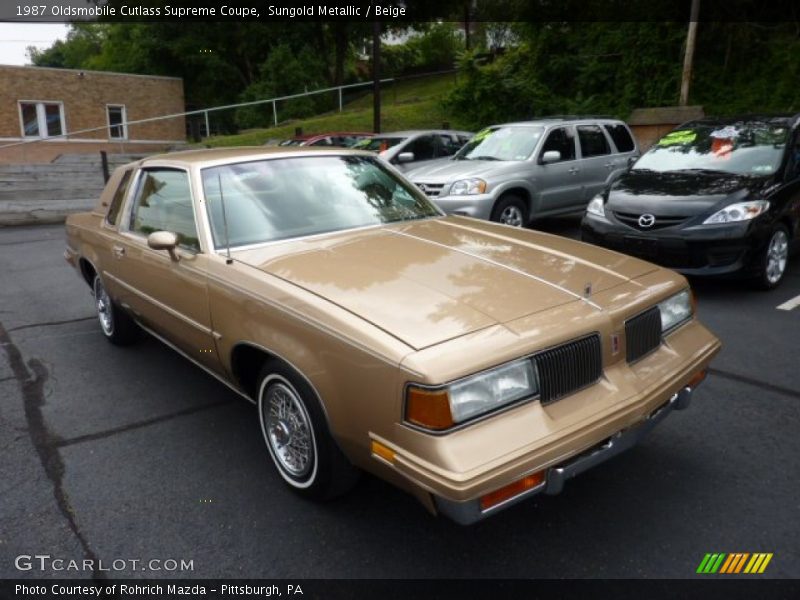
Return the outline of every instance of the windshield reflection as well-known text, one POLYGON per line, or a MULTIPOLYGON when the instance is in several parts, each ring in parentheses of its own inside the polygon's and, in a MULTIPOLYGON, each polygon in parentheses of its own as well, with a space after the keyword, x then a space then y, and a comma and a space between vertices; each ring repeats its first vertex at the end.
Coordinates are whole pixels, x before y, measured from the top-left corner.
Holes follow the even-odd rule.
POLYGON ((517 161, 526 160, 533 152, 543 132, 543 127, 519 126, 505 126, 496 128, 488 128, 479 132, 462 147, 454 156, 453 160, 478 160, 517 161))
POLYGON ((789 127, 759 122, 741 122, 727 125, 691 125, 672 132, 663 137, 634 164, 633 170, 649 170, 661 172, 681 171, 703 173, 727 173, 756 176, 769 175, 775 172, 780 165, 789 131, 789 127))
POLYGON ((223 248, 228 238, 230 248, 368 226, 439 216, 440 212, 421 192, 384 168, 374 158, 357 156, 325 156, 274 159, 239 163, 203 169, 202 179, 214 244, 223 248))

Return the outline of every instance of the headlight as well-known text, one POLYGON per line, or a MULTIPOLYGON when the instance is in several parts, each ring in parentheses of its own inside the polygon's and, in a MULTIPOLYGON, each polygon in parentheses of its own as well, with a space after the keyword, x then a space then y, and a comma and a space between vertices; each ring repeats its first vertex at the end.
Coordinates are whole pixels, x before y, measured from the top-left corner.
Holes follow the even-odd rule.
POLYGON ((586 211, 590 214, 600 217, 605 217, 604 206, 604 199, 601 193, 592 198, 587 207, 586 211))
POLYGON ((431 390, 412 385, 407 388, 405 419, 409 422, 432 430, 442 430, 538 393, 538 383, 531 359, 524 359, 515 361, 480 374, 465 378, 445 387, 431 390))
POLYGON ((455 181, 451 187, 450 194, 453 195, 471 195, 483 193, 485 192, 487 185, 484 180, 476 178, 472 178, 455 181))
POLYGON ((661 316, 662 333, 667 332, 683 322, 691 318, 693 311, 691 292, 687 289, 677 294, 658 304, 661 316))
POLYGON ((769 202, 765 200, 756 200, 754 201, 735 203, 723 208, 706 219, 702 224, 716 224, 736 222, 751 220, 765 212, 770 206, 769 202))

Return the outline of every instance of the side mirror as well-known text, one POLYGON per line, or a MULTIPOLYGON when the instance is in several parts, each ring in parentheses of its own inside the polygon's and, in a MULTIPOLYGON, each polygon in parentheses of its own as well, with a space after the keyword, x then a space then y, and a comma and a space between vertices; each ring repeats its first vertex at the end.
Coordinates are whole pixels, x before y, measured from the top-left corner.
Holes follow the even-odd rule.
POLYGON ((547 151, 543 153, 540 160, 542 164, 547 164, 557 162, 561 160, 561 154, 559 151, 551 150, 552 151, 547 151))
POLYGON ((636 156, 632 156, 627 159, 627 166, 629 170, 635 163, 638 159, 640 157, 636 156))
POLYGON ((179 258, 175 250, 178 244, 178 238, 175 233, 167 231, 157 231, 150 234, 147 239, 148 246, 155 250, 165 250, 169 253, 171 260, 177 262, 179 258))
POLYGON ((415 160, 415 156, 413 152, 402 152, 398 154, 397 159, 398 162, 401 163, 413 162, 415 160))

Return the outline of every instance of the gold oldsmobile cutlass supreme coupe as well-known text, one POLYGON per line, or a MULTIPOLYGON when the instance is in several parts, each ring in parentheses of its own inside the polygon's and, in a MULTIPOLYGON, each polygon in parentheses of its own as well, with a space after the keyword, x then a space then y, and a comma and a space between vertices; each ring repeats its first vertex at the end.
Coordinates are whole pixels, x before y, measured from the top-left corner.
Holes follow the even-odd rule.
POLYGON ((322 499, 345 491, 362 468, 411 492, 431 510, 471 524, 535 493, 559 493, 565 480, 627 448, 673 410, 685 408, 721 343, 695 318, 691 292, 684 277, 635 258, 560 237, 441 213, 421 192, 378 158, 356 150, 237 149, 164 154, 122 167, 113 174, 94 212, 68 217, 66 258, 92 288, 102 333, 114 344, 128 344, 145 329, 258 405, 258 420, 272 461, 287 485, 305 495, 322 499))

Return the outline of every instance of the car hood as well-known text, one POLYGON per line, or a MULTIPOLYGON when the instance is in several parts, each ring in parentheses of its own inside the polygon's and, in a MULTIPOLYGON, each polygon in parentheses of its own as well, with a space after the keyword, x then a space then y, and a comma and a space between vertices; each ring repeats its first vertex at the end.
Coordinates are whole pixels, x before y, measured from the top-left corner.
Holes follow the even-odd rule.
POLYGON ((457 217, 447 217, 335 234, 235 252, 236 259, 318 295, 382 329, 417 350, 491 326, 574 302, 584 302, 590 312, 603 309, 585 297, 588 285, 596 293, 658 269, 649 263, 565 238, 457 217))
POLYGON ((747 199, 748 195, 764 188, 769 178, 737 175, 694 172, 659 172, 635 169, 625 173, 616 180, 610 189, 607 206, 613 210, 635 213, 650 213, 666 216, 694 216, 707 212, 718 204, 747 199))
POLYGON ((423 165, 407 172, 405 176, 415 182, 436 183, 444 183, 466 177, 479 177, 496 176, 507 171, 511 172, 517 169, 520 163, 516 161, 466 160, 445 159, 423 165))

